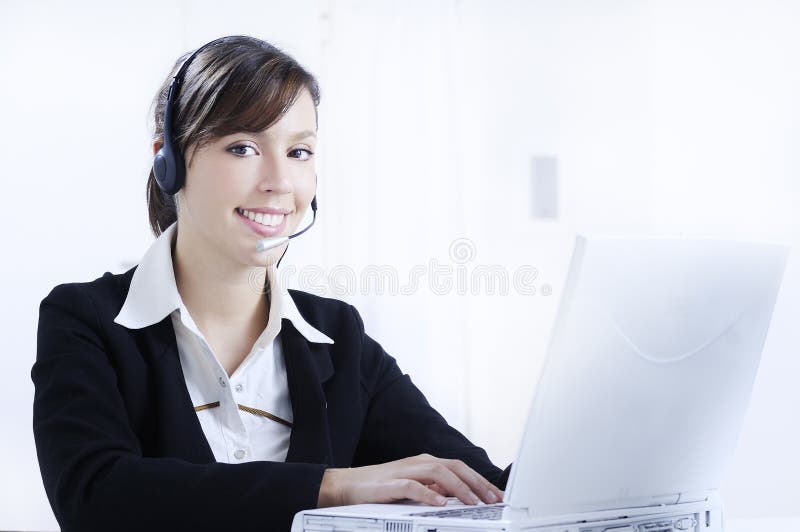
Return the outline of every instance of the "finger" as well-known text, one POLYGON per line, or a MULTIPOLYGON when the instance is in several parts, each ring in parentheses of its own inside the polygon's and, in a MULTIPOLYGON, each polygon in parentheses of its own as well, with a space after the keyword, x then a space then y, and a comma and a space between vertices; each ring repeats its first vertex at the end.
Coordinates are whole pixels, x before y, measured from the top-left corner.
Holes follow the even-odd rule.
POLYGON ((502 502, 505 493, 460 460, 452 460, 439 458, 426 453, 411 457, 407 459, 410 463, 421 464, 426 464, 432 462, 439 462, 445 464, 455 472, 470 488, 470 490, 479 495, 480 499, 487 503, 502 502))
POLYGON ((455 496, 465 504, 473 505, 478 504, 480 500, 467 484, 445 465, 444 461, 439 459, 434 459, 434 461, 426 463, 421 463, 410 467, 403 472, 402 475, 428 484, 435 483, 445 490, 446 494, 455 496))
POLYGON ((416 480, 408 479, 394 479, 382 483, 376 490, 376 495, 380 502, 393 502, 405 499, 410 499, 419 502, 435 506, 443 506, 446 502, 446 498, 442 495, 433 490, 428 488, 416 480))
POLYGON ((442 495, 447 496, 447 492, 441 487, 437 484, 436 483, 432 483, 432 484, 425 486, 433 490, 442 495))
POLYGON ((446 466, 468 485, 470 489, 486 503, 495 503, 501 501, 503 497, 502 491, 459 459, 441 459, 446 466))

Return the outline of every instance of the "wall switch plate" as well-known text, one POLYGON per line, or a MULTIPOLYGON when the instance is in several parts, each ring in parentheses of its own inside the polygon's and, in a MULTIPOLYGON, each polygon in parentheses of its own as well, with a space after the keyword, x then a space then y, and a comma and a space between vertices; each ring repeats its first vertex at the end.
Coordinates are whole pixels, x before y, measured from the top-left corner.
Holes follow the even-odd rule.
POLYGON ((558 158, 553 156, 533 156, 531 170, 531 214, 533 218, 542 219, 558 219, 558 158))

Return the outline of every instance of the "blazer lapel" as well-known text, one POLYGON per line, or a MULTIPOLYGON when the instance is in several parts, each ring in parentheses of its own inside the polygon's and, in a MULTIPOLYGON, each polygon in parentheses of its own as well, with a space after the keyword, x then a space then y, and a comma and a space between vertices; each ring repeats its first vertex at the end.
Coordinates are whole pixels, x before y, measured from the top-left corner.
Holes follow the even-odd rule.
POLYGON ((171 456, 184 459, 193 463, 213 463, 215 459, 193 407, 181 366, 175 333, 170 316, 158 323, 142 330, 144 352, 153 354, 154 404, 157 409, 156 444, 158 456, 171 456))
POLYGON ((330 378, 334 372, 330 356, 323 345, 310 343, 300 334, 288 319, 283 319, 280 334, 281 344, 287 372, 288 387, 293 411, 293 426, 286 462, 319 463, 330 464, 332 455, 327 413, 327 404, 322 384, 330 378))

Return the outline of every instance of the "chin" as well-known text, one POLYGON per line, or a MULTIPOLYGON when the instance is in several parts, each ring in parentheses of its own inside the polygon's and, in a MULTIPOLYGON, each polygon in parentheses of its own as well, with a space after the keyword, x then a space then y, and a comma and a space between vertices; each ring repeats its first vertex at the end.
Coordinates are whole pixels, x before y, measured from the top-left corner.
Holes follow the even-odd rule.
POLYGON ((255 252, 258 258, 258 265, 263 266, 270 266, 277 265, 278 262, 284 254, 285 250, 287 249, 288 243, 285 243, 277 247, 261 253, 255 252))

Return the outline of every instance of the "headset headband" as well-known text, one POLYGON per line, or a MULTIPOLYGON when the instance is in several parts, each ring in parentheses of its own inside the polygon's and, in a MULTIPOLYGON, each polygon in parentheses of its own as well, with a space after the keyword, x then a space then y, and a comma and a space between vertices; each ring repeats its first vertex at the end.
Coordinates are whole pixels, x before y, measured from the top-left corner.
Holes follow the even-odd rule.
POLYGON ((183 156, 173 136, 173 129, 174 109, 177 102, 186 71, 193 60, 201 51, 220 42, 241 36, 225 36, 209 42, 199 47, 183 62, 170 83, 164 112, 163 135, 163 144, 154 158, 153 171, 158 187, 167 194, 172 195, 176 194, 183 185, 185 178, 185 164, 183 156))

